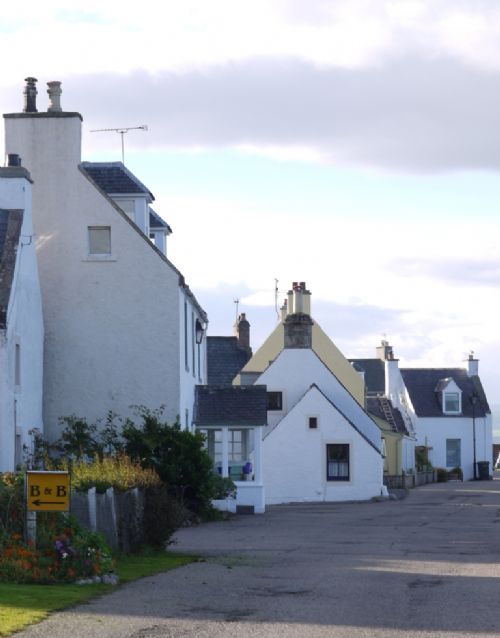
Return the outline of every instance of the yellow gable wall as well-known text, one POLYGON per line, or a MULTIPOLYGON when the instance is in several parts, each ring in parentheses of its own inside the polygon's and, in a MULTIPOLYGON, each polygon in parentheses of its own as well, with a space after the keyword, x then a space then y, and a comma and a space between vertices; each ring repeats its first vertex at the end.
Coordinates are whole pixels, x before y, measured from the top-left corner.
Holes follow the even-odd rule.
MULTIPOLYGON (((317 323, 315 322, 312 327, 312 349, 359 403, 364 408, 364 381, 317 323)), ((269 362, 274 360, 284 347, 284 325, 281 321, 262 345, 243 368, 243 372, 262 372, 267 369, 269 362)), ((239 383, 239 376, 235 379, 235 383, 239 383)))

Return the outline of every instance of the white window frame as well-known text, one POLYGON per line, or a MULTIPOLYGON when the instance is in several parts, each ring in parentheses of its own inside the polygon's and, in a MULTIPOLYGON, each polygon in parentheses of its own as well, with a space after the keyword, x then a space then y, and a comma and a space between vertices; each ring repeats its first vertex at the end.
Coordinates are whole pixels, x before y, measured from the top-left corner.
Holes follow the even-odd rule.
POLYGON ((447 390, 443 391, 442 395, 442 408, 444 414, 452 414, 454 415, 462 413, 462 398, 460 390, 454 390, 447 390), (454 410, 455 409, 447 409, 447 398, 454 396, 458 401, 458 409, 454 410))
POLYGON ((112 247, 111 226, 101 225, 87 226, 87 261, 101 261, 112 260, 114 261, 112 253, 112 247), (92 248, 91 241, 91 232, 96 230, 107 230, 109 237, 109 252, 91 252, 92 248))

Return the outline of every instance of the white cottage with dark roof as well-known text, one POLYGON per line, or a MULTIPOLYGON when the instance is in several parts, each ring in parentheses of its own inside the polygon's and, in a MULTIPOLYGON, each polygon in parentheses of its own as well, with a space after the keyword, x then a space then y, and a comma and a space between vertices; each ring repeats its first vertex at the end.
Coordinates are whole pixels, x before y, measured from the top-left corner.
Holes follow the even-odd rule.
POLYGON ((155 408, 166 405, 165 417, 172 422, 179 416, 182 426, 190 427, 192 423, 195 385, 206 381, 205 343, 204 334, 207 318, 180 272, 166 256, 165 251, 151 242, 150 203, 154 200, 151 192, 120 163, 81 164, 81 137, 82 117, 79 113, 63 111, 60 104, 60 82, 48 82, 49 104, 46 112, 37 112, 35 79, 29 77, 24 112, 4 115, 6 151, 21 156, 33 179, 33 216, 45 321, 44 422, 50 438, 59 436, 58 418, 73 414, 94 420, 105 417, 109 410, 124 416, 130 414, 132 404, 155 408))
POLYGON ((424 368, 400 368, 392 349, 386 341, 377 349, 380 359, 355 359, 356 364, 364 369, 368 392, 375 392, 386 399, 403 416, 406 427, 413 441, 413 447, 436 468, 451 470, 460 466, 465 480, 476 478, 487 478, 491 470, 492 442, 492 420, 489 405, 478 372, 478 360, 471 354, 462 367, 424 368))
POLYGON ((43 324, 41 298, 32 222, 31 199, 32 182, 27 170, 21 167, 18 156, 9 156, 9 166, 0 169, 0 402, 0 472, 13 471, 19 464, 28 461, 25 452, 30 452, 33 440, 31 433, 35 429, 42 433, 43 324))

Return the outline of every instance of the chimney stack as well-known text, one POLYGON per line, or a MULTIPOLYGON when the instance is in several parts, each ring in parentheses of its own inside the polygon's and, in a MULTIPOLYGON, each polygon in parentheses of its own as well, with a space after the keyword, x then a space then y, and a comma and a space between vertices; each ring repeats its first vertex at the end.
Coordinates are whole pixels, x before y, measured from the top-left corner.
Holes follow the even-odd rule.
POLYGON ((393 360, 394 358, 393 348, 389 344, 388 340, 383 339, 381 342, 381 345, 376 347, 376 357, 382 361, 393 360))
POLYGON ((250 325, 247 319, 245 313, 241 313, 238 317, 237 321, 234 327, 235 329, 235 335, 237 338, 239 347, 246 350, 247 352, 251 352, 250 343, 250 325))
POLYGON ((24 98, 24 107, 23 111, 27 113, 37 113, 36 102, 37 90, 36 86, 37 78, 32 77, 25 78, 26 85, 23 92, 24 98))
POLYGON ((48 87, 47 91, 49 98, 49 105, 47 111, 50 112, 62 112, 60 101, 60 97, 62 92, 61 85, 61 81, 51 81, 46 83, 48 87))
POLYGON ((288 303, 287 305, 289 314, 303 313, 309 315, 310 315, 310 297, 311 293, 306 288, 305 282, 293 282, 292 286, 292 290, 288 291, 288 303))
POLYGON ((465 361, 465 366, 467 370, 468 377, 474 376, 478 376, 478 370, 479 360, 474 357, 474 351, 471 351, 468 356, 468 357, 465 361))

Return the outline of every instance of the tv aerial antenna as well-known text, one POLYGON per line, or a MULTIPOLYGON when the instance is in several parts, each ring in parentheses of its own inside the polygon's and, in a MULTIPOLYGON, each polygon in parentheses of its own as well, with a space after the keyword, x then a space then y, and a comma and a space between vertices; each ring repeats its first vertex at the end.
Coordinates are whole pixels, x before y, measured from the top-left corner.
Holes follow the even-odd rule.
POLYGON ((148 126, 144 124, 139 126, 131 127, 114 128, 110 128, 98 129, 90 130, 90 132, 113 132, 117 133, 121 135, 121 141, 122 161, 124 164, 124 135, 132 130, 137 130, 148 131, 148 126))

